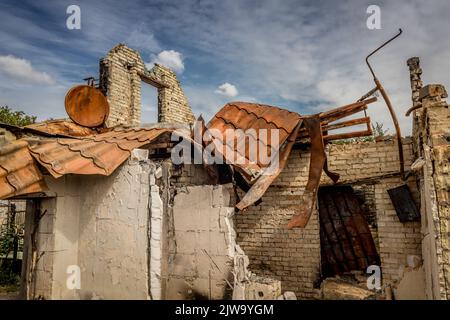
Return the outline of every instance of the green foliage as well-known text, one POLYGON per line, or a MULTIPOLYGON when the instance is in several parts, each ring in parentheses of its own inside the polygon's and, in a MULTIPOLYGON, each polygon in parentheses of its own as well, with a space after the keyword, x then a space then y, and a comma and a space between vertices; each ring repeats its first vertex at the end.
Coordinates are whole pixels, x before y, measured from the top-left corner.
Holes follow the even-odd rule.
POLYGON ((35 116, 31 116, 27 115, 22 111, 14 111, 10 109, 7 105, 3 106, 0 106, 0 122, 3 123, 11 125, 20 126, 25 126, 30 124, 35 123, 37 117, 35 116))
POLYGON ((7 226, 5 227, 1 227, 0 230, 0 257, 5 257, 10 253, 12 244, 13 244, 14 238, 16 237, 15 230, 7 226))
POLYGON ((333 141, 333 144, 349 144, 357 142, 370 142, 374 141, 378 138, 380 137, 384 137, 388 131, 388 129, 383 129, 383 124, 378 122, 376 122, 374 126, 372 123, 372 128, 373 134, 370 136, 354 138, 346 139, 339 140, 333 141))
POLYGON ((0 226, 0 285, 6 285, 15 284, 18 280, 16 275, 13 270, 14 267, 11 260, 7 258, 13 249, 14 242, 17 241, 19 236, 17 232, 17 228, 13 225, 7 223, 0 226))

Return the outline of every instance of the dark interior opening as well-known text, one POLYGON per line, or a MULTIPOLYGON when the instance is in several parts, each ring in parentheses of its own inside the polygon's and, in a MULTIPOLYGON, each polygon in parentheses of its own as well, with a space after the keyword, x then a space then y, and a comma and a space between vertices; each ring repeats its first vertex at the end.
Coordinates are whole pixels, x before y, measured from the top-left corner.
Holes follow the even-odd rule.
POLYGON ((321 262, 322 278, 332 277, 338 275, 357 270, 366 272, 368 266, 373 265, 380 265, 380 259, 367 221, 363 210, 365 210, 351 186, 333 186, 329 187, 320 187, 318 195, 321 249, 321 262))

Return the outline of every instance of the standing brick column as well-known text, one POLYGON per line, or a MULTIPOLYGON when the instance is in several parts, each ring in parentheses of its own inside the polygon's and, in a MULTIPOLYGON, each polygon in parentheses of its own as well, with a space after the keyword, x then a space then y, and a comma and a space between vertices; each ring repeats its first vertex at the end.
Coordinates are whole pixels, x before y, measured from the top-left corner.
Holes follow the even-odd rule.
POLYGON ((449 299, 450 295, 450 199, 448 190, 450 190, 450 173, 448 169, 450 165, 450 116, 446 99, 447 93, 443 85, 428 85, 420 89, 418 100, 423 107, 416 113, 417 119, 417 130, 416 134, 420 137, 421 145, 418 146, 425 161, 421 174, 421 198, 422 232, 423 236, 422 247, 426 279, 427 299, 449 299))
POLYGON ((156 64, 150 71, 151 74, 155 76, 158 80, 166 85, 158 89, 158 122, 172 122, 193 124, 195 120, 195 117, 178 80, 175 73, 171 70, 159 64, 156 64))
MULTIPOLYGON (((423 85, 421 78, 422 72, 420 65, 420 61, 418 57, 413 57, 407 60, 407 64, 409 68, 410 76, 410 81, 412 94, 412 98, 413 106, 417 106, 420 102, 419 97, 419 92, 423 85)), ((422 143, 418 134, 419 130, 418 129, 418 115, 420 111, 416 111, 412 113, 413 129, 413 139, 418 142, 414 146, 413 150, 416 158, 422 155, 420 151, 422 149, 415 147, 422 145, 422 143)))
POLYGON ((123 44, 119 44, 112 49, 108 53, 100 62, 100 88, 107 97, 110 107, 110 112, 106 125, 110 127, 118 124, 136 126, 140 124, 141 108, 141 79, 139 74, 144 72, 145 66, 143 61, 138 52, 129 48, 123 44))
POLYGON ((409 68, 410 74, 410 80, 412 93, 412 97, 413 105, 417 105, 420 101, 419 100, 419 92, 423 85, 421 78, 422 70, 420 66, 420 61, 418 57, 413 57, 407 60, 407 64, 409 68))

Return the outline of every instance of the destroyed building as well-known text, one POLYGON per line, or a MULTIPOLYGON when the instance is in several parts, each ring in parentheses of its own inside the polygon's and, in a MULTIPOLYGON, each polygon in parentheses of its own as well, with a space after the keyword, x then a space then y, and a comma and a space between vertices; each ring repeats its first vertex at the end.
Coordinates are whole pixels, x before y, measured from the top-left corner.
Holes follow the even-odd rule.
MULTIPOLYGON (((21 286, 23 299, 273 299, 291 296, 283 293, 293 292, 298 299, 327 299, 327 285, 352 275, 365 281, 367 268, 372 265, 381 266, 381 286, 376 294, 385 299, 448 299, 450 295, 450 213, 448 198, 449 129, 450 122, 445 88, 440 85, 422 85, 418 57, 408 60, 412 93, 413 136, 401 139, 405 177, 399 169, 400 158, 398 140, 388 136, 366 141, 358 139, 349 143, 332 143, 337 140, 358 135, 332 134, 331 130, 341 128, 332 122, 357 112, 363 112, 375 98, 369 98, 310 118, 276 107, 242 102, 230 103, 217 112, 207 127, 222 130, 226 128, 267 128, 280 130, 281 169, 268 176, 258 174, 265 168, 257 163, 240 165, 176 164, 171 160, 171 151, 178 143, 172 139, 174 133, 191 141, 195 153, 194 131, 204 132, 205 128, 198 124, 174 72, 158 64, 148 71, 138 53, 120 43, 100 61, 99 89, 107 99, 110 114, 100 120, 101 126, 83 126, 71 120, 51 120, 20 128, 2 124, 5 140, 0 147, 0 198, 26 201, 25 234, 21 286), (158 89, 158 124, 146 125, 140 123, 142 81, 158 89)), ((365 116, 359 123, 368 126, 362 135, 371 134, 370 120, 365 116)))

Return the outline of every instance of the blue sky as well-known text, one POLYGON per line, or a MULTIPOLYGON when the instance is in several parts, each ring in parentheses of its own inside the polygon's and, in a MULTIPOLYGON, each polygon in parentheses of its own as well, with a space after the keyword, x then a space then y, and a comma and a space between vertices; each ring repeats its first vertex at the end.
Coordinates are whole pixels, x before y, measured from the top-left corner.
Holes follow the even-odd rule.
MULTIPOLYGON (((409 57, 420 56, 424 71, 423 82, 450 84, 450 44, 448 40, 450 1, 225 1, 2 1, 0 6, 0 102, 35 115, 41 120, 66 117, 63 102, 66 91, 87 76, 98 75, 98 60, 117 43, 122 42, 140 51, 145 62, 150 66, 155 61, 174 67, 196 115, 202 113, 207 120, 227 101, 254 101, 281 106, 306 115, 352 102, 374 86, 363 59, 368 52, 402 28, 405 33, 373 60, 374 68, 391 97, 398 114, 404 134, 409 134, 411 123, 403 114, 410 105, 409 75, 406 61, 409 57), (81 7, 81 30, 66 29, 66 9, 71 3, 81 7), (371 3, 381 7, 381 30, 369 30, 366 26, 367 8, 371 3)), ((156 118, 156 98, 154 89, 147 85, 144 89, 143 122, 150 122, 156 118)), ((392 127, 384 105, 378 102, 368 111, 373 120, 385 123, 385 127, 392 127)))

